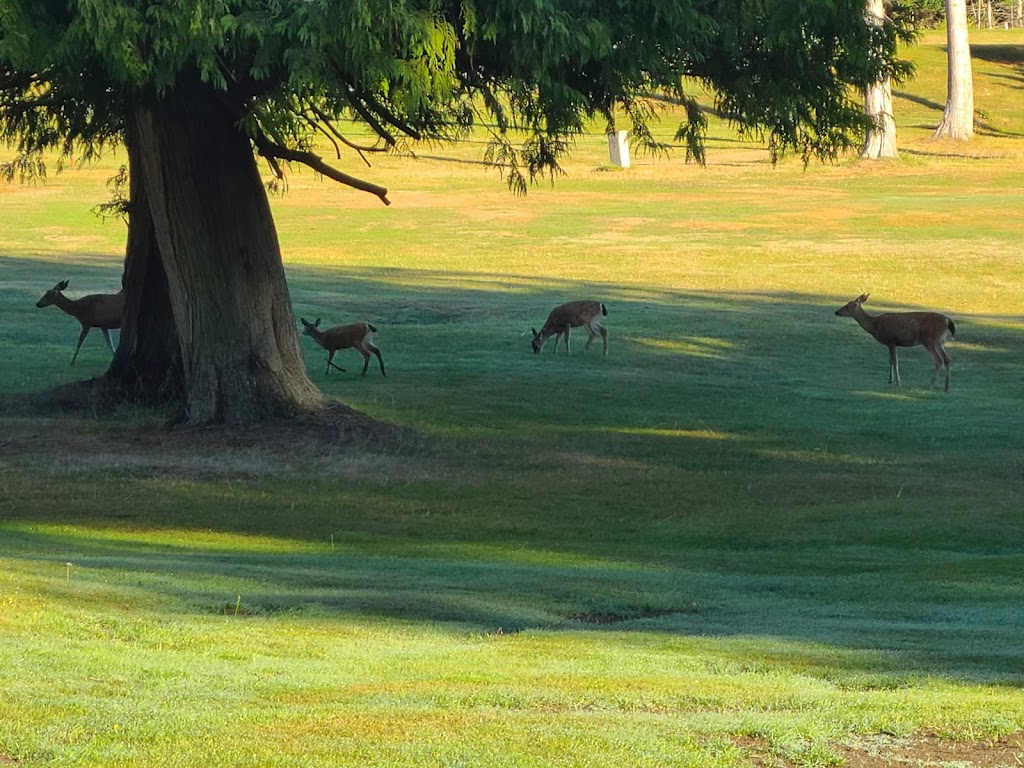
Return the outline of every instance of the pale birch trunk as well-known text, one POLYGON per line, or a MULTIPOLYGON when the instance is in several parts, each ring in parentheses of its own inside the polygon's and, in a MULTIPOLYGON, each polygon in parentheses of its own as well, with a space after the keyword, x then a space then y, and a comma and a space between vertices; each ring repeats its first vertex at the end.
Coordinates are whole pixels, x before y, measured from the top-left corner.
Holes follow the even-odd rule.
POLYGON ((970 49, 968 35, 966 0, 946 0, 947 28, 947 51, 948 71, 947 84, 947 99, 941 123, 934 134, 934 138, 949 138, 966 141, 972 137, 974 132, 973 118, 974 114, 973 80, 970 49))
MULTIPOLYGON (((865 108, 867 116, 871 118, 874 124, 867 134, 861 158, 870 159, 897 158, 896 127, 893 115, 891 80, 886 78, 865 90, 865 108)), ((883 0, 867 0, 867 18, 879 26, 885 22, 885 12, 883 0)))
POLYGON ((887 78, 884 82, 877 83, 865 92, 865 106, 868 116, 874 120, 874 126, 868 131, 861 159, 875 159, 898 158, 896 135, 896 125, 893 117, 891 83, 887 78))

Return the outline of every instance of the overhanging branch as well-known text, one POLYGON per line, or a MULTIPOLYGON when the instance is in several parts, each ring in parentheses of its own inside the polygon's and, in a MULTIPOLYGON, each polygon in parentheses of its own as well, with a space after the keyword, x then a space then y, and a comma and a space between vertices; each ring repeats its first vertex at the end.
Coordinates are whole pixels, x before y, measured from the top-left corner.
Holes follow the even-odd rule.
POLYGON ((386 205, 390 205, 390 201, 387 197, 387 189, 337 170, 323 161, 321 157, 311 152, 287 148, 272 141, 260 131, 253 139, 259 154, 269 160, 275 159, 301 163, 337 182, 356 189, 374 194, 386 205))
MULTIPOLYGON (((337 149, 336 139, 355 151, 369 168, 371 164, 364 153, 387 152, 386 147, 360 145, 350 140, 338 131, 328 115, 310 101, 306 107, 319 119, 320 123, 310 122, 319 130, 328 134, 337 149)), ((340 159, 340 149, 337 155, 340 159)))

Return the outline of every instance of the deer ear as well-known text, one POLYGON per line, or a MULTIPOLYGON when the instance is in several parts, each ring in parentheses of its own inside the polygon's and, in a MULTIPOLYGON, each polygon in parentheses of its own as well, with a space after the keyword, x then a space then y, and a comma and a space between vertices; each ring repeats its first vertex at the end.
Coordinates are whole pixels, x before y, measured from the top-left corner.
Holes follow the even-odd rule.
POLYGON ((309 325, 308 321, 305 320, 305 318, 299 317, 300 321, 303 326, 307 326, 309 325))
POLYGON ((315 327, 319 327, 321 323, 321 318, 318 317, 315 322, 314 325, 315 327))
POLYGON ((538 334, 538 333, 535 328, 531 327, 531 331, 534 336, 537 336, 538 334))
POLYGON ((65 290, 69 284, 69 280, 65 280, 58 283, 55 290, 61 291, 65 290))
POLYGON ((863 293, 862 295, 858 297, 857 302, 859 303, 863 303, 867 301, 869 296, 869 294, 867 293, 863 293))

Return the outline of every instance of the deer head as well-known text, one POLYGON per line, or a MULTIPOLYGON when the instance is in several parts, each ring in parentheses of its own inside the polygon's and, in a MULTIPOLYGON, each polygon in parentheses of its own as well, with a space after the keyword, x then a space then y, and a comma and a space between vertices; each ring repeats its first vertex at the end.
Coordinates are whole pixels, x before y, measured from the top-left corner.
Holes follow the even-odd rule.
POLYGON ((55 304, 58 296, 63 290, 67 289, 69 282, 65 280, 59 282, 51 289, 47 290, 36 304, 37 308, 43 308, 55 304))

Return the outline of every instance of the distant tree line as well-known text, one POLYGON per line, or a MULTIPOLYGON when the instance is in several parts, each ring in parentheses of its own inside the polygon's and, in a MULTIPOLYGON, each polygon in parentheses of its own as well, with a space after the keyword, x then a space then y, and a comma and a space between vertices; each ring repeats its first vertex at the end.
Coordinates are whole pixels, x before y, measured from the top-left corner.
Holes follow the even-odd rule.
MULTIPOLYGON (((1004 28, 1024 26, 1024 0, 971 0, 967 3, 969 23, 978 28, 1004 28)), ((945 0, 898 0, 892 3, 891 14, 909 20, 918 28, 929 28, 939 26, 945 22, 945 0)))
POLYGON ((999 2, 992 2, 992 0, 979 0, 968 4, 969 17, 975 26, 981 28, 1007 28, 1024 26, 1024 0, 1003 0, 999 2))

